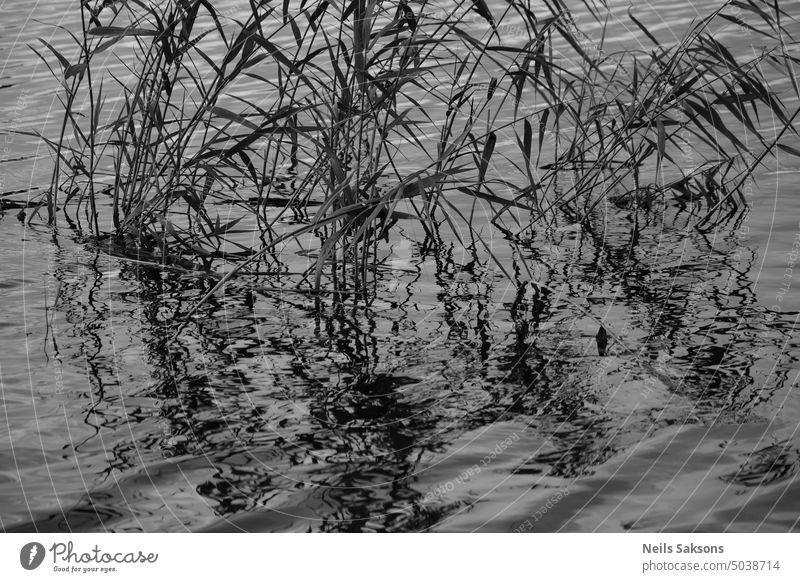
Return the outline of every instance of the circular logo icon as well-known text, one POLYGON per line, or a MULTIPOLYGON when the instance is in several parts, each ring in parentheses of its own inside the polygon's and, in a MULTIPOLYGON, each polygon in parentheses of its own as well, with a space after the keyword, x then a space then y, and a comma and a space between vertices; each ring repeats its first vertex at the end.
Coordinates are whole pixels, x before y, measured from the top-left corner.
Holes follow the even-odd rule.
POLYGON ((30 542, 23 546, 20 552, 20 562, 23 568, 27 570, 33 570, 40 566, 45 557, 45 549, 42 544, 35 542, 30 542))

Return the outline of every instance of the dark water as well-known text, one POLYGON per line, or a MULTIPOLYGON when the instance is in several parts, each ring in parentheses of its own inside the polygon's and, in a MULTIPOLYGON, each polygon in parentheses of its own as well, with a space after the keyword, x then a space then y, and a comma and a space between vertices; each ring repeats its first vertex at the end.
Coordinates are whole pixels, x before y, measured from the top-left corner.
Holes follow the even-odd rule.
MULTIPOLYGON (((283 278, 271 275, 235 279, 184 326, 178 321, 217 281, 108 256, 63 223, 57 230, 17 221, 15 208, 0 213, 0 295, 4 314, 0 322, 0 524, 6 531, 172 531, 195 530, 300 531, 597 531, 785 531, 798 528, 800 449, 798 293, 786 270, 800 229, 799 162, 781 158, 759 176, 751 194, 752 209, 705 234, 693 229, 693 209, 670 205, 639 214, 610 202, 597 209, 590 224, 579 229, 565 213, 551 229, 534 232, 520 255, 502 255, 508 271, 521 279, 523 260, 544 285, 535 287, 508 280, 481 254, 446 237, 428 241, 412 223, 402 224, 380 278, 378 299, 369 303, 294 292, 283 278), (598 319, 619 341, 598 340, 598 319)), ((47 115, 54 95, 43 72, 24 68, 30 57, 10 30, 3 31, 3 127, 29 126, 47 115)), ((4 190, 35 186, 47 181, 48 160, 2 166, 4 190)), ((679 10, 654 6, 650 22, 666 31, 689 22, 701 2, 679 10)), ((29 19, 30 3, 3 5, 24 38, 43 34, 43 27, 29 19)), ((55 4, 35 8, 43 21, 65 12, 55 4)), ((22 156, 36 150, 18 134, 11 150, 22 156)), ((288 256, 291 269, 305 268, 306 256, 288 256)))

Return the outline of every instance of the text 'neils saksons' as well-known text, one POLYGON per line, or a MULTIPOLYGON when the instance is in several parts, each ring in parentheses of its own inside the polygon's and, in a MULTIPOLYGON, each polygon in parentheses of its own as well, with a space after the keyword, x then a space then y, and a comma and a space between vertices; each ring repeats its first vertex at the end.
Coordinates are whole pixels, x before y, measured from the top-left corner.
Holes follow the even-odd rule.
POLYGON ((668 553, 681 553, 685 554, 690 553, 715 553, 720 554, 724 553, 724 546, 709 545, 681 544, 672 545, 664 543, 658 544, 643 544, 643 553, 657 553, 661 554, 668 553))

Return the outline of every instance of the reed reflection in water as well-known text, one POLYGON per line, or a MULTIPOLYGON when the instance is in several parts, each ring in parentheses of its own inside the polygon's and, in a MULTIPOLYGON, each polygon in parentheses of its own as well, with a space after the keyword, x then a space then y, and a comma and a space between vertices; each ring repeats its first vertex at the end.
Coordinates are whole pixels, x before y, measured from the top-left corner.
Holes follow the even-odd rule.
MULTIPOLYGON (((12 505, 20 490, 3 487, 3 527, 8 531, 155 531, 174 530, 323 531, 514 530, 539 511, 533 530, 666 529, 794 528, 798 450, 793 428, 800 407, 792 393, 798 350, 795 313, 774 313, 763 307, 752 290, 757 252, 742 243, 732 222, 707 235, 688 228, 690 209, 639 209, 608 203, 577 229, 568 209, 551 232, 534 232, 519 242, 525 256, 508 258, 515 274, 532 265, 542 286, 507 281, 481 253, 440 237, 398 239, 402 257, 389 257, 377 280, 387 300, 300 293, 276 275, 235 279, 184 326, 180 319, 217 281, 115 258, 62 235, 55 241, 43 230, 29 232, 30 245, 42 252, 26 258, 27 275, 56 288, 27 320, 28 329, 47 330, 45 350, 31 354, 33 384, 51 393, 56 369, 64 387, 34 411, 38 426, 15 424, 13 455, 29 506, 12 505), (539 509, 560 490, 569 492, 543 518, 539 509), (608 332, 601 346, 598 320, 608 332), (18 448, 26 439, 37 447, 18 448)), ((30 404, 6 397, 6 409, 13 418, 30 404)), ((4 371, 5 390, 14 392, 13 378, 4 371)), ((15 227, 4 219, 5 236, 15 236, 15 227)))

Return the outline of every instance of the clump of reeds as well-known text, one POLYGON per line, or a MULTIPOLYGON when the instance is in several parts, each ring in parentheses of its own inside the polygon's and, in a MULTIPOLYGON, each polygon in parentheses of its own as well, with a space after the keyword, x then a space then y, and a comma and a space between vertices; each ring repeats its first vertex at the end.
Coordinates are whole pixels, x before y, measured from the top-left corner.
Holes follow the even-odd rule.
POLYGON ((478 0, 435 3, 428 1, 250 2, 242 13, 221 14, 208 0, 121 3, 106 0, 80 3, 82 27, 72 60, 44 42, 61 67, 52 68, 62 85, 64 114, 60 135, 47 139, 56 157, 46 205, 51 222, 61 209, 87 221, 88 228, 119 252, 160 262, 209 267, 217 260, 239 261, 228 276, 273 253, 284 243, 299 241, 316 259, 303 281, 360 293, 368 290, 380 260, 380 247, 398 220, 446 223, 467 246, 485 245, 480 228, 490 221, 512 242, 530 227, 548 223, 564 207, 585 218, 605 196, 639 207, 664 196, 704 208, 699 226, 745 204, 741 186, 776 149, 799 154, 781 140, 795 133, 796 115, 766 81, 765 67, 777 68, 792 80, 793 95, 800 96, 793 69, 796 59, 787 51, 789 16, 777 1, 736 0, 694 23, 678 43, 663 44, 629 11, 630 22, 641 32, 641 48, 606 52, 607 8, 587 1, 586 9, 601 25, 592 39, 580 32, 563 0, 509 1, 499 8, 478 0), (762 40, 765 48, 753 57, 736 57, 713 35, 713 27, 727 22, 762 40), (256 246, 241 236, 245 226, 258 234, 256 246), (686 169, 687 148, 696 162, 686 169))

